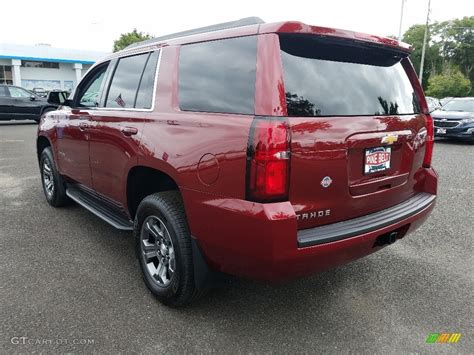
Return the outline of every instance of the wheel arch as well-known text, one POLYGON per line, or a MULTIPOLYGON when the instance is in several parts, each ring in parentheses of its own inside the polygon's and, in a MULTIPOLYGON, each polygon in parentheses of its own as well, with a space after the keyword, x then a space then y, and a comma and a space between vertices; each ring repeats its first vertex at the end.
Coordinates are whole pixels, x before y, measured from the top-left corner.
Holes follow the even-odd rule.
POLYGON ((43 150, 48 147, 52 147, 52 145, 50 141, 46 136, 41 135, 37 137, 36 146, 37 150, 37 154, 38 162, 40 161, 40 157, 43 150))
POLYGON ((143 165, 135 165, 128 171, 126 186, 127 207, 130 217, 134 219, 138 206, 143 199, 147 196, 154 193, 173 190, 180 191, 178 183, 175 178, 168 173, 155 167, 143 165))

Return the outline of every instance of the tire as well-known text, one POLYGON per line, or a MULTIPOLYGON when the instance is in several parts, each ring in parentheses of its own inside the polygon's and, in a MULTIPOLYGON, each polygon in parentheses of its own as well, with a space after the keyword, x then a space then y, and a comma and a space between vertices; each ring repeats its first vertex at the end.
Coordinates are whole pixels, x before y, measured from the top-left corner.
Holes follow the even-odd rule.
POLYGON ((47 201, 51 206, 55 207, 59 207, 65 205, 69 200, 66 194, 65 184, 62 178, 58 172, 55 164, 53 155, 50 147, 46 147, 41 153, 40 158, 40 165, 41 179, 44 193, 47 201))
POLYGON ((178 191, 166 191, 147 196, 140 204, 137 211, 134 224, 134 230, 136 246, 136 252, 145 283, 154 296, 165 305, 173 307, 179 307, 190 303, 202 295, 204 291, 196 289, 192 254, 191 238, 181 197, 178 191))

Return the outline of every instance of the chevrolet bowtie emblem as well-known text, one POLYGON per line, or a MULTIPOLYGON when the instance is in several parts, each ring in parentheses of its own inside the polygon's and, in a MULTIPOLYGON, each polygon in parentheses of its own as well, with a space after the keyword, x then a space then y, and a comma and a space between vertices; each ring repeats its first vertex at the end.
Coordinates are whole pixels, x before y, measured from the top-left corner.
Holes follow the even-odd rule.
POLYGON ((384 137, 383 137, 381 141, 382 144, 388 144, 390 145, 398 141, 398 136, 396 135, 388 135, 384 137))

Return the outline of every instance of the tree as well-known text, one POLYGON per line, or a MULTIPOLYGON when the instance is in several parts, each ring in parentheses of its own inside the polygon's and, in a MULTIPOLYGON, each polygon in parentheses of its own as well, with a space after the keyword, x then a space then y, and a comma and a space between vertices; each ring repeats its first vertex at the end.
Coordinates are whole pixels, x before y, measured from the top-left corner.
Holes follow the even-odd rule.
POLYGON ((140 42, 151 38, 153 37, 149 34, 142 32, 138 32, 136 28, 134 28, 132 32, 121 34, 119 39, 114 41, 113 50, 113 52, 116 52, 125 48, 131 44, 138 42, 140 42))
POLYGON ((474 84, 474 16, 472 16, 459 19, 455 19, 450 21, 446 21, 433 24, 432 29, 433 35, 439 44, 441 56, 442 56, 444 65, 454 65, 459 67, 460 71, 470 79, 471 85, 474 84))
MULTIPOLYGON (((404 34, 402 41, 408 43, 413 47, 413 51, 410 56, 413 65, 418 75, 419 75, 423 42, 425 29, 425 25, 415 24, 408 29, 404 34)), ((442 63, 442 58, 439 53, 439 46, 437 43, 431 42, 431 35, 429 30, 425 55, 424 74, 422 86, 426 89, 428 82, 429 76, 433 73, 441 71, 442 63)))
POLYGON ((319 116, 321 112, 320 108, 315 108, 315 105, 308 100, 303 97, 296 94, 292 94, 291 92, 286 92, 285 94, 287 102, 288 111, 292 111, 292 115, 299 116, 319 116))
MULTIPOLYGON (((474 16, 454 20, 432 23, 429 27, 424 68, 423 87, 426 89, 428 85, 430 75, 434 75, 444 71, 444 68, 456 67, 469 79, 472 86, 474 83, 474 16)), ((403 37, 403 41, 408 43, 414 47, 414 51, 411 55, 411 59, 417 73, 420 67, 421 55, 425 26, 417 24, 410 27, 405 33, 403 37)), ((474 90, 471 85, 471 91, 474 90)))
POLYGON ((433 75, 429 78, 428 89, 425 93, 429 96, 433 96, 438 98, 449 97, 461 97, 466 96, 470 93, 471 89, 471 82, 459 69, 455 68, 451 68, 447 67, 441 74, 433 75))

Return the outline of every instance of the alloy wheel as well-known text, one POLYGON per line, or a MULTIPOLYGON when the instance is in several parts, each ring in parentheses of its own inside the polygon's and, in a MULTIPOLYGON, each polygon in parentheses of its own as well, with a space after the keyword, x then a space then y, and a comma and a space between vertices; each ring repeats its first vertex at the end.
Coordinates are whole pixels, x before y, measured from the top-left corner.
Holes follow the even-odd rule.
POLYGON ((140 240, 141 254, 142 259, 151 278, 160 286, 167 286, 171 283, 176 271, 176 262, 174 249, 170 234, 163 221, 159 218, 155 216, 148 216, 143 223, 141 230, 140 240))
POLYGON ((42 174, 43 182, 47 196, 50 198, 53 196, 54 192, 54 179, 53 172, 51 164, 48 159, 43 160, 43 165, 42 174))

